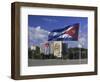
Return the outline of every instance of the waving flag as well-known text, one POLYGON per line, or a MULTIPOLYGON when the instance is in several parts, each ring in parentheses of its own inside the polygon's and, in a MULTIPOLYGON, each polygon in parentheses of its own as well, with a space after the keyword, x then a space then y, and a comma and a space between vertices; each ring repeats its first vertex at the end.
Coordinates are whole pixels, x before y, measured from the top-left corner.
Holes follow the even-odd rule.
POLYGON ((48 41, 66 41, 64 40, 71 41, 77 41, 78 39, 79 23, 75 23, 77 24, 70 25, 64 28, 60 29, 58 29, 51 31, 48 37, 48 41))

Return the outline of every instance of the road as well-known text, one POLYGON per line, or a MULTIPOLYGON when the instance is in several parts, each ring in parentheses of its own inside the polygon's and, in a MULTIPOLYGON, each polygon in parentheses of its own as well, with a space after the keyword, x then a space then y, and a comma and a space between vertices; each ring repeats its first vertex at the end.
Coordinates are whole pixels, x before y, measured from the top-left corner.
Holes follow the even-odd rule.
POLYGON ((70 60, 66 59, 68 60, 58 59, 43 59, 45 60, 41 59, 42 60, 34 59, 28 59, 28 66, 41 66, 54 65, 73 65, 82 64, 86 64, 87 63, 87 59, 79 59, 81 60, 77 59, 70 60))

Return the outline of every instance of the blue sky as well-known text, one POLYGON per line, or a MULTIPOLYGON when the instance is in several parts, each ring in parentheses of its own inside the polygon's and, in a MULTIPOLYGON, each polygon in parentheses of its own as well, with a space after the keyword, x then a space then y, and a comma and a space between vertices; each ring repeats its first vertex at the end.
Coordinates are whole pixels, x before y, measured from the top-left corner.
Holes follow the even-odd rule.
POLYGON ((47 35, 48 37, 49 32, 55 29, 63 28, 69 25, 72 25, 76 23, 80 23, 79 34, 79 41, 66 41, 69 45, 69 47, 77 47, 77 46, 82 44, 82 48, 83 47, 87 48, 87 42, 88 34, 87 36, 88 32, 87 34, 88 30, 88 26, 87 28, 88 24, 88 18, 86 17, 77 17, 61 16, 50 16, 34 15, 28 15, 28 29, 29 33, 28 37, 29 37, 28 43, 29 41, 29 46, 32 45, 40 45, 38 44, 42 43, 47 40, 47 35))

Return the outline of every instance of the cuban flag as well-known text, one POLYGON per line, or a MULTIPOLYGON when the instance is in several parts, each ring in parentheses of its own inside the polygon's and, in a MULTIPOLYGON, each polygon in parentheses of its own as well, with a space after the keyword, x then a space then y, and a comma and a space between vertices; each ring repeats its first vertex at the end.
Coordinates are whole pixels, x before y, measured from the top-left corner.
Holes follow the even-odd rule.
POLYGON ((79 25, 79 23, 75 23, 77 24, 70 25, 64 28, 60 29, 58 29, 51 31, 48 37, 48 41, 77 41, 78 39, 79 25))

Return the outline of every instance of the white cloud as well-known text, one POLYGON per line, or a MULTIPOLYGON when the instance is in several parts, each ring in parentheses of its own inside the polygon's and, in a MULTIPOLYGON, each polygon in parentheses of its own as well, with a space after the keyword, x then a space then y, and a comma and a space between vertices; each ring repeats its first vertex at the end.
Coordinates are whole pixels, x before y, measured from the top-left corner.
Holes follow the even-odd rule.
POLYGON ((87 38, 88 40, 87 34, 85 34, 81 33, 79 37, 79 45, 81 45, 83 47, 87 47, 88 43, 87 38))
POLYGON ((48 40, 48 37, 49 31, 47 31, 43 29, 39 26, 35 27, 29 27, 28 31, 29 33, 28 34, 29 42, 29 46, 35 44, 36 45, 40 45, 38 44, 48 40))

